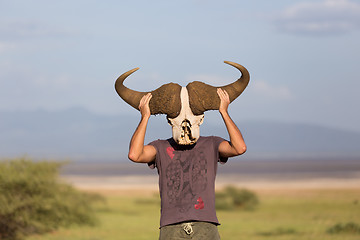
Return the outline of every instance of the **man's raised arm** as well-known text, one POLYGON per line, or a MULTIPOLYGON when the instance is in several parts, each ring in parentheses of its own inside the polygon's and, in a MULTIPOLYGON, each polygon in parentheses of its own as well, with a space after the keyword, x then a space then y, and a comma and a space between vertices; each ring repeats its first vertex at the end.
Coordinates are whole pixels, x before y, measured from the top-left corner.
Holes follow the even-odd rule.
POLYGON ((154 146, 148 145, 144 146, 144 142, 146 130, 149 118, 150 118, 151 114, 149 106, 149 102, 152 97, 151 93, 147 93, 149 94, 144 95, 141 100, 139 106, 140 111, 141 115, 141 120, 132 137, 130 143, 129 149, 128 158, 132 161, 140 163, 147 163, 151 162, 155 159, 156 155, 156 150, 154 146))
POLYGON ((243 154, 246 150, 246 145, 244 141, 243 137, 240 131, 236 125, 230 117, 228 113, 228 107, 230 103, 230 101, 228 93, 220 88, 218 88, 217 91, 221 101, 220 104, 219 111, 222 117, 227 129, 230 138, 230 142, 225 141, 223 142, 219 145, 219 152, 221 157, 231 157, 243 154))

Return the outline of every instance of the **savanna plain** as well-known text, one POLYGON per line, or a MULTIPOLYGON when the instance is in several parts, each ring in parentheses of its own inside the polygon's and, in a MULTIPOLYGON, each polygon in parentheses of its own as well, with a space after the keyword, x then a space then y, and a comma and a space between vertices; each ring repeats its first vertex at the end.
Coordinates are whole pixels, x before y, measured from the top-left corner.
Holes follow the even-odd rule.
MULTIPOLYGON (((239 206, 226 208, 227 204, 223 202, 223 207, 217 209, 217 215, 221 225, 218 227, 222 240, 239 240, 243 239, 260 240, 320 240, 324 239, 335 240, 351 240, 360 239, 360 160, 351 160, 331 161, 257 161, 232 163, 225 168, 219 167, 216 189, 219 194, 230 185, 239 190, 245 189, 256 196, 258 204, 249 209, 239 206)), ((159 232, 160 202, 157 186, 157 175, 155 171, 149 174, 143 166, 133 165, 85 163, 71 165, 61 173, 63 178, 81 191, 101 194, 105 200, 94 205, 99 224, 92 226, 72 226, 68 228, 61 228, 43 235, 31 235, 25 239, 30 240, 147 240, 158 239, 159 232)), ((224 201, 217 194, 217 203, 224 201)))
MULTIPOLYGON (((230 210, 218 210, 217 214, 220 221, 219 231, 222 239, 229 240, 248 239, 259 240, 286 239, 290 240, 305 239, 323 239, 342 240, 347 239, 351 240, 360 239, 359 231, 347 230, 343 227, 350 224, 360 224, 360 189, 353 188, 335 189, 308 189, 304 188, 298 189, 273 189, 250 189, 259 197, 259 205, 253 210, 234 209, 230 210), (334 232, 330 231, 336 229, 337 225, 339 230, 334 232)), ((99 189, 86 191, 94 191, 104 196, 107 201, 96 206, 96 211, 100 221, 96 227, 74 227, 67 229, 61 229, 45 235, 31 236, 27 240, 61 240, 65 239, 78 240, 97 240, 104 239, 109 240, 130 239, 137 240, 158 239, 158 231, 160 213, 159 206, 159 198, 157 193, 147 189, 127 190, 120 190, 99 189)))

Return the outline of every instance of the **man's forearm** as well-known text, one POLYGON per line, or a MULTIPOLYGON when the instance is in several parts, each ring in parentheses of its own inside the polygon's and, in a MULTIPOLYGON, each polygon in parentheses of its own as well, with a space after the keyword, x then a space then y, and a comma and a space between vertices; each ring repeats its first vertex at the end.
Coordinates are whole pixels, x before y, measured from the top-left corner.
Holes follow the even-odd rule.
POLYGON ((227 111, 224 111, 220 112, 227 129, 230 139, 230 143, 232 147, 235 151, 237 155, 243 154, 246 150, 246 145, 242 135, 240 131, 236 125, 231 118, 227 111))
POLYGON ((133 135, 130 142, 128 157, 131 160, 137 162, 139 158, 143 152, 144 146, 144 142, 146 130, 149 118, 150 117, 142 117, 140 122, 133 135))

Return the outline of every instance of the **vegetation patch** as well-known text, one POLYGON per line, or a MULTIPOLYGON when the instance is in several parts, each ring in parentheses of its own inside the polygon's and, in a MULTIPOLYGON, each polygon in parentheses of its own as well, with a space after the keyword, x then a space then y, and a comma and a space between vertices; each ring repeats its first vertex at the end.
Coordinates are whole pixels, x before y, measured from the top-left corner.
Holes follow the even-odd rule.
POLYGON ((275 236, 288 235, 297 234, 297 231, 291 228, 283 228, 279 227, 281 228, 277 228, 271 231, 267 231, 258 233, 258 235, 265 236, 275 236))
POLYGON ((59 179, 58 175, 59 169, 64 163, 43 161, 39 162, 34 162, 23 158, 0 162, 0 240, 9 240, 22 239, 26 236, 33 234, 40 234, 52 231, 61 227, 69 227, 73 225, 94 225, 98 222, 93 209, 93 203, 104 200, 100 195, 80 192, 68 184, 62 183, 59 179))
POLYGON ((136 199, 135 202, 136 204, 147 205, 155 205, 160 206, 160 199, 156 198, 138 198, 140 199, 136 199))
POLYGON ((149 197, 137 198, 135 201, 136 204, 145 205, 153 205, 160 206, 161 201, 160 198, 159 194, 158 193, 154 193, 152 197, 149 197))
POLYGON ((258 206, 259 202, 257 195, 253 192, 249 190, 245 189, 239 189, 235 187, 231 186, 228 186, 222 191, 216 193, 216 209, 219 210, 232 210, 236 208, 238 209, 249 210, 253 210, 258 206))
POLYGON ((351 234, 360 234, 360 225, 352 222, 349 222, 344 224, 340 223, 339 223, 331 227, 327 230, 327 233, 332 234, 344 234, 342 233, 351 234))

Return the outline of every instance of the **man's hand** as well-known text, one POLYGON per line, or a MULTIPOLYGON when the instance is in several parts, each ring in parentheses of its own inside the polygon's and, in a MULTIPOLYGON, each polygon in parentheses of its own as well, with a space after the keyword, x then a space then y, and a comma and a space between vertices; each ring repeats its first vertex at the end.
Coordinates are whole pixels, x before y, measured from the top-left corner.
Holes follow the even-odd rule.
POLYGON ((223 90, 220 88, 218 88, 217 91, 218 97, 219 95, 220 101, 219 112, 222 114, 227 112, 229 104, 230 104, 230 101, 228 93, 224 90, 223 90))
POLYGON ((149 107, 149 103, 152 97, 152 95, 150 92, 142 97, 140 101, 139 108, 142 118, 149 118, 151 116, 151 112, 149 107))

